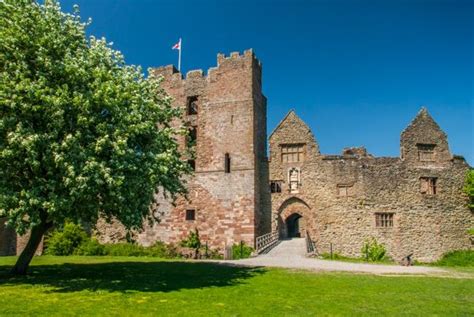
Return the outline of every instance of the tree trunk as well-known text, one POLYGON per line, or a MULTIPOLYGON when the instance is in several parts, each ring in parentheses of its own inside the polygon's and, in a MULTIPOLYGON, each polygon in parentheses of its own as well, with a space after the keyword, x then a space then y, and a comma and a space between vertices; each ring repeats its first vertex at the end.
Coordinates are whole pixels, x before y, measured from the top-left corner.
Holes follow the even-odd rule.
POLYGON ((15 275, 25 275, 32 259, 45 233, 49 229, 50 225, 44 223, 40 223, 39 225, 32 228, 31 232, 30 237, 24 249, 21 253, 14 267, 12 268, 11 273, 15 275))

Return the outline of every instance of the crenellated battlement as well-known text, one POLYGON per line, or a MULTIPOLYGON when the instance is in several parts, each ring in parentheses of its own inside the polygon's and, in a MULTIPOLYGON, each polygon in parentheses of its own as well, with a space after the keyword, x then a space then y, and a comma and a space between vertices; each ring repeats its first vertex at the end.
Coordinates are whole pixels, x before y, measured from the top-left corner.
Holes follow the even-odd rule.
POLYGON ((157 76, 170 77, 176 74, 180 74, 181 79, 185 81, 189 79, 195 79, 204 78, 209 79, 217 71, 222 67, 228 67, 227 63, 244 62, 252 62, 248 64, 256 67, 260 73, 262 65, 255 55, 252 49, 248 49, 241 53, 237 51, 235 52, 231 52, 228 56, 223 53, 217 53, 217 66, 211 67, 205 72, 201 69, 190 70, 184 75, 173 65, 169 65, 157 67, 152 69, 152 74, 157 76))

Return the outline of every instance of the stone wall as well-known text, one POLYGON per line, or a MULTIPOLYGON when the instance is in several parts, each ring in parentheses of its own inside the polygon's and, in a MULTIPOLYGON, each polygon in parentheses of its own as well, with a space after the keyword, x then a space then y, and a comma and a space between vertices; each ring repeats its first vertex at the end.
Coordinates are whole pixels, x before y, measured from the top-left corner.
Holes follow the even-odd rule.
MULTIPOLYGON (((23 250, 27 243, 29 239, 29 232, 21 236, 16 234, 15 230, 11 228, 6 226, 6 218, 0 218, 0 256, 4 256, 19 255, 23 250)), ((41 241, 35 254, 40 256, 43 252, 43 241, 41 241)))
MULTIPOLYGON (((255 237, 260 232, 270 230, 270 200, 268 188, 268 172, 266 156, 266 100, 261 91, 261 65, 250 49, 242 54, 232 52, 229 57, 219 54, 217 60, 217 67, 211 68, 205 76, 202 70, 189 71, 185 78, 171 65, 154 69, 152 76, 164 76, 163 87, 173 98, 175 106, 183 109, 185 125, 196 129, 195 162, 196 169, 194 175, 188 179, 188 195, 177 200, 174 206, 159 193, 151 210, 158 220, 151 224, 147 223, 143 231, 135 234, 135 240, 144 245, 149 245, 158 240, 170 243, 177 243, 186 237, 190 231, 198 229, 203 243, 207 242, 210 247, 222 250, 225 246, 242 241, 253 246, 255 237), (197 114, 186 114, 190 99, 196 100, 197 114), (186 220, 186 210, 195 210, 195 220, 186 220), (225 172, 225 158, 226 152, 230 158, 230 173, 225 172)), ((98 227, 101 241, 110 240, 109 236, 124 237, 124 229, 116 225, 110 227, 101 222, 98 227)), ((178 140, 183 151, 186 146, 185 137, 178 140)), ((182 124, 176 121, 176 126, 182 124)))
POLYGON ((17 254, 16 253, 16 243, 17 237, 15 232, 13 229, 6 227, 5 222, 6 222, 6 218, 0 218, 0 256, 13 255, 17 254))
POLYGON ((397 260, 411 253, 420 261, 434 261, 449 250, 472 248, 467 232, 474 224, 474 217, 467 207, 467 198, 462 191, 465 175, 469 167, 463 159, 453 158, 449 152, 446 137, 424 108, 403 133, 401 143, 403 158, 375 158, 362 148, 345 149, 342 155, 321 155, 316 142, 309 128, 291 111, 270 136, 270 179, 282 181, 282 193, 272 193, 272 230, 279 230, 281 235, 287 234, 285 220, 294 213, 301 214, 302 231, 307 230, 320 253, 329 252, 331 244, 334 251, 347 256, 360 256, 365 238, 374 237, 386 245, 390 256, 397 260), (285 144, 304 144, 305 154, 303 161, 292 163, 282 163, 281 146, 285 144), (288 170, 295 167, 300 170, 300 185, 297 193, 289 193, 288 170), (433 161, 419 161, 417 144, 434 144, 433 161), (431 195, 420 192, 420 179, 424 177, 436 178, 436 194, 431 195), (385 228, 376 226, 376 213, 393 213, 393 226, 385 228))

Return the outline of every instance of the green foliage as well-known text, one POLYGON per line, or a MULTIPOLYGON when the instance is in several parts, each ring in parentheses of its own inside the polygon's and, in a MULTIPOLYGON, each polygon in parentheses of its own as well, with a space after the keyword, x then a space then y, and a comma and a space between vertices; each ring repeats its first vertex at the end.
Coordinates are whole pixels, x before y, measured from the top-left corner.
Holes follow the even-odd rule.
POLYGON ((359 258, 352 258, 344 256, 341 255, 337 253, 333 253, 331 257, 331 254, 329 253, 322 253, 321 256, 324 259, 328 259, 344 261, 349 261, 353 260, 354 261, 359 262, 362 260, 359 258))
MULTIPOLYGON (((330 253, 323 253, 319 255, 321 256, 321 258, 328 260, 333 260, 347 262, 358 263, 362 263, 366 262, 366 258, 356 257, 358 258, 345 256, 337 253, 333 253, 332 258, 330 253)), ((394 264, 395 262, 391 259, 387 257, 385 257, 381 260, 376 261, 372 261, 375 262, 379 264, 394 264)))
POLYGON ((101 244, 97 241, 97 239, 92 238, 88 238, 82 242, 74 252, 75 255, 92 256, 98 256, 105 255, 105 246, 101 244))
POLYGON ((177 258, 179 255, 176 247, 172 245, 167 245, 162 242, 158 241, 153 245, 149 247, 145 247, 131 243, 101 244, 94 238, 89 237, 80 225, 67 222, 62 230, 55 230, 47 240, 46 245, 46 253, 50 255, 61 255, 59 256, 70 255, 99 256, 107 255, 112 256, 144 256, 166 258, 177 258))
POLYGON ((147 248, 146 247, 147 255, 152 257, 167 258, 176 258, 180 257, 180 256, 176 247, 172 244, 168 245, 160 241, 155 242, 152 246, 151 246, 147 248))
POLYGON ((457 250, 444 254, 442 258, 438 261, 433 264, 439 266, 456 267, 474 267, 474 250, 457 250))
POLYGON ((172 258, 178 258, 179 256, 177 249, 174 245, 167 245, 163 242, 157 241, 155 244, 149 247, 146 247, 135 244, 130 243, 126 243, 106 244, 105 247, 104 255, 115 256, 124 256, 147 257, 172 258))
POLYGON ((86 233, 81 226, 73 223, 67 222, 61 230, 55 230, 47 240, 47 246, 46 253, 52 255, 60 255, 58 256, 72 255, 75 251, 81 244, 89 239, 86 233))
POLYGON ((191 231, 186 239, 182 240, 180 244, 181 246, 191 248, 197 250, 201 247, 201 243, 198 230, 196 229, 195 231, 191 231))
POLYGON ((468 234, 472 236, 474 236, 474 228, 472 228, 468 230, 468 234))
POLYGON ((242 259, 249 258, 254 250, 249 246, 244 243, 240 244, 234 244, 232 247, 232 251, 233 259, 242 259))
POLYGON ((469 208, 474 211, 474 169, 470 169, 467 174, 466 177, 464 189, 464 192, 468 195, 469 199, 469 208))
POLYGON ((361 250, 362 255, 363 253, 363 258, 369 261, 377 262, 378 261, 382 261, 385 259, 386 251, 385 246, 382 244, 377 242, 376 238, 373 237, 369 239, 366 239, 361 250))
POLYGON ((57 1, 1 0, 0 8, 0 217, 7 217, 9 225, 21 233, 38 225, 60 225, 67 219, 76 222, 84 221, 94 223, 101 213, 106 219, 116 218, 128 228, 140 228, 145 217, 149 216, 149 207, 157 188, 172 196, 185 192, 182 176, 190 171, 189 165, 181 160, 176 135, 186 133, 182 127, 171 128, 170 122, 179 122, 180 112, 171 106, 171 99, 160 86, 160 79, 153 76, 145 78, 140 67, 126 65, 121 53, 112 49, 105 39, 86 38, 86 28, 89 23, 81 23, 77 7, 73 14, 62 13, 57 1))

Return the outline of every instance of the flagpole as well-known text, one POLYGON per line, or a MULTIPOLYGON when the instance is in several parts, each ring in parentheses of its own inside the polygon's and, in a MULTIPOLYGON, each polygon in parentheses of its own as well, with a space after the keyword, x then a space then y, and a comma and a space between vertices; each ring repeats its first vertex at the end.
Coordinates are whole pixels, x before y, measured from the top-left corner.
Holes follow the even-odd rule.
POLYGON ((181 55, 182 45, 182 41, 180 37, 179 43, 179 47, 178 62, 178 70, 180 73, 181 63, 181 55))

